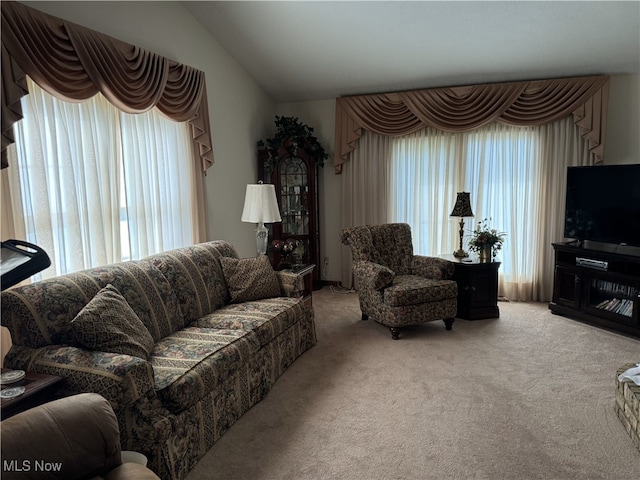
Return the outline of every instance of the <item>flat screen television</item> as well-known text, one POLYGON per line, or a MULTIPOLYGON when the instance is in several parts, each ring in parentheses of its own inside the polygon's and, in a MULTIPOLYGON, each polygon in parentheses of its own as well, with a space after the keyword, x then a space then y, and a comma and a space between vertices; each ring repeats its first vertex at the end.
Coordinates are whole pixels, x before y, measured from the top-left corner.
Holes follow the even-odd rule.
POLYGON ((564 234, 566 238, 574 239, 581 243, 585 240, 619 245, 640 246, 640 164, 611 165, 580 167, 567 167, 567 185, 564 234))

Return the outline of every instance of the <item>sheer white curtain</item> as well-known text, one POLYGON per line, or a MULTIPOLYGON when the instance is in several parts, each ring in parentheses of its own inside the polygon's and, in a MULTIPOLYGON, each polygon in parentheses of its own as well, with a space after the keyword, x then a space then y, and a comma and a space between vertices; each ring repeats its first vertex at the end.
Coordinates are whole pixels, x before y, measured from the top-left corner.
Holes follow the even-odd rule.
POLYGON ((11 222, 3 222, 3 238, 21 238, 39 245, 47 251, 52 260, 52 267, 40 274, 44 278, 128 259, 133 259, 193 243, 193 184, 195 176, 188 125, 174 122, 153 111, 138 115, 123 114, 99 94, 87 101, 79 103, 64 102, 50 95, 29 80, 29 95, 22 98, 24 119, 16 125, 16 148, 8 153, 13 156, 10 168, 3 170, 3 213, 11 217, 11 222))
POLYGON ((451 238, 459 238, 457 222, 452 222, 448 216, 453 207, 452 198, 455 202, 456 193, 463 190, 459 187, 464 181, 464 165, 455 158, 462 147, 463 138, 459 135, 447 133, 432 129, 428 129, 406 136, 393 138, 390 162, 390 217, 397 222, 404 222, 411 225, 415 254, 434 255, 453 252, 458 242, 450 243, 451 238))
POLYGON ((435 255, 455 250, 459 237, 456 218, 449 217, 458 191, 469 191, 475 218, 466 221, 467 234, 471 233, 477 222, 489 217, 491 226, 508 234, 500 258, 502 262, 499 277, 499 293, 513 300, 550 301, 553 282, 553 251, 551 243, 562 239, 564 210, 566 166, 589 164, 588 148, 571 119, 567 118, 539 127, 518 127, 494 124, 464 134, 455 134, 427 129, 412 135, 394 139, 392 158, 392 219, 412 224, 416 253, 435 255))
MULTIPOLYGON (((500 256, 499 293, 509 299, 547 301, 551 299, 553 280, 553 255, 552 242, 562 240, 564 209, 566 167, 570 165, 585 165, 590 163, 588 148, 571 119, 567 118, 539 127, 517 127, 495 124, 467 133, 450 133, 428 129, 407 136, 391 138, 386 163, 378 171, 378 175, 388 175, 385 221, 406 222, 412 226, 414 249, 417 254, 437 256, 457 249, 459 239, 458 218, 449 217, 458 191, 469 191, 475 218, 465 220, 465 227, 469 235, 477 222, 490 217, 492 226, 508 234, 500 256)), ((353 189, 353 180, 344 177, 343 192, 353 189)), ((346 167, 355 157, 361 155, 359 143, 346 167)))
MULTIPOLYGON (((356 149, 350 154, 350 161, 343 165, 341 189, 342 201, 341 220, 342 228, 358 225, 388 223, 391 219, 389 209, 390 165, 392 138, 364 131, 356 149)), ((341 282, 344 287, 351 288, 352 284, 351 263, 351 255, 349 247, 343 245, 341 260, 342 269, 341 282)))
POLYGON ((141 115, 120 114, 123 136, 124 188, 126 203, 127 220, 131 258, 141 258, 150 254, 192 244, 193 240, 193 220, 194 199, 192 183, 194 164, 186 152, 190 152, 192 147, 187 124, 179 124, 164 117, 152 110, 149 114, 141 115))

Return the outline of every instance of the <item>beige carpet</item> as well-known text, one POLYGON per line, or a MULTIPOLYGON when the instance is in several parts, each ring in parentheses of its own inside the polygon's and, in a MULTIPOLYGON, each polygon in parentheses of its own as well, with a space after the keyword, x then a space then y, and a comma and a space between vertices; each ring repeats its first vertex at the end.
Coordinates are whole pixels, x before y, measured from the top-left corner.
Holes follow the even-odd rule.
POLYGON ((361 321, 356 294, 333 293, 328 286, 314 293, 318 343, 287 370, 264 400, 252 408, 221 438, 188 476, 188 480, 217 479, 381 479, 592 479, 623 480, 640 478, 640 452, 635 448, 613 410, 615 371, 627 362, 640 362, 640 341, 551 314, 546 304, 500 302, 501 319, 474 321, 456 320, 452 331, 445 331, 442 321, 404 329, 399 341, 392 341, 387 329, 372 321, 361 321))

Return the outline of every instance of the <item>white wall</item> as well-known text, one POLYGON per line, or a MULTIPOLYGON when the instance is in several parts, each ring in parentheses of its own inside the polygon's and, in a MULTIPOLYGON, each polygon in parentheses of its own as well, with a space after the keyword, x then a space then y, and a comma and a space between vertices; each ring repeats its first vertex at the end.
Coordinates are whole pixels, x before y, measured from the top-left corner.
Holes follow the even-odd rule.
POLYGON ((640 75, 616 75, 611 77, 607 126, 605 142, 605 164, 634 163, 640 163, 640 75))
POLYGON ((234 244, 242 257, 255 255, 255 225, 240 222, 246 184, 257 182, 256 140, 272 135, 275 104, 270 98, 246 72, 196 20, 179 2, 23 2, 28 6, 123 40, 201 70, 205 71, 215 163, 207 172, 206 183, 208 239, 225 239, 234 244))

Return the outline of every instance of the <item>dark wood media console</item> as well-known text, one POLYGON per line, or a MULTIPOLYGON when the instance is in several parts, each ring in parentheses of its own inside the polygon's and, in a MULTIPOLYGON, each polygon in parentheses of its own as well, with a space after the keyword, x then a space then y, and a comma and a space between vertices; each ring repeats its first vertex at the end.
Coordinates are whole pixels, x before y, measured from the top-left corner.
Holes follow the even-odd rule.
POLYGON ((555 243, 555 269, 553 299, 549 306, 552 312, 635 336, 640 337, 640 254, 634 252, 639 249, 625 247, 629 252, 618 253, 614 245, 609 248, 596 246, 587 248, 568 243, 555 243))

